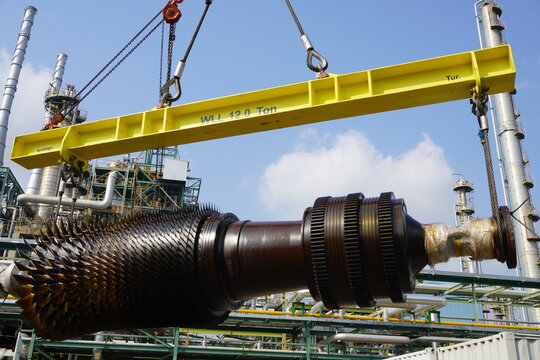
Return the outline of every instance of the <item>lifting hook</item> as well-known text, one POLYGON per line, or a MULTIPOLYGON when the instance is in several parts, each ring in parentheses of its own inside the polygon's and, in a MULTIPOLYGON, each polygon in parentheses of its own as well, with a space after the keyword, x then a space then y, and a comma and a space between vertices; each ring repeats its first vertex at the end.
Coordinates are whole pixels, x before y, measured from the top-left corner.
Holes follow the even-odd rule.
POLYGON ((161 104, 164 106, 170 106, 174 102, 180 99, 182 93, 181 89, 180 80, 182 76, 185 66, 185 61, 179 61, 178 63, 173 77, 167 81, 161 89, 161 104), (174 96, 169 92, 169 88, 175 85, 176 92, 174 96))

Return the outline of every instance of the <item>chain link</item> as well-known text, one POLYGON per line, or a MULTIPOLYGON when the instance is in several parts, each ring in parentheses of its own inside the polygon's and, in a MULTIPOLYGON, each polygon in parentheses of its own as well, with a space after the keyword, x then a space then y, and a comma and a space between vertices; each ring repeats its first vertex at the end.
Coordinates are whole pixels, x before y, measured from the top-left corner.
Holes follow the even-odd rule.
POLYGON ((80 98, 79 103, 81 102, 105 80, 118 66, 138 48, 160 25, 164 21, 162 20, 152 28, 139 42, 120 59, 102 78, 83 96, 80 98))
POLYGON ((160 55, 160 59, 159 80, 159 89, 158 93, 159 99, 158 101, 161 101, 161 89, 163 85, 163 68, 164 48, 164 32, 165 24, 163 21, 161 24, 161 36, 160 55))
POLYGON ((176 27, 176 23, 172 23, 170 24, 169 37, 168 49, 167 62, 167 74, 166 81, 169 81, 171 78, 172 60, 174 43, 176 37, 175 32, 176 27))
POLYGON ((135 50, 162 24, 164 20, 162 20, 156 25, 130 50, 94 85, 83 95, 84 91, 91 86, 92 83, 131 45, 160 15, 162 11, 159 11, 143 28, 136 33, 120 51, 90 80, 79 92, 79 96, 65 106, 67 115, 71 112, 91 93, 135 50))
POLYGON ((134 35, 126 45, 104 66, 78 93, 82 93, 105 71, 132 43, 142 34, 142 32, 150 26, 157 18, 162 12, 160 10, 138 33, 134 35))

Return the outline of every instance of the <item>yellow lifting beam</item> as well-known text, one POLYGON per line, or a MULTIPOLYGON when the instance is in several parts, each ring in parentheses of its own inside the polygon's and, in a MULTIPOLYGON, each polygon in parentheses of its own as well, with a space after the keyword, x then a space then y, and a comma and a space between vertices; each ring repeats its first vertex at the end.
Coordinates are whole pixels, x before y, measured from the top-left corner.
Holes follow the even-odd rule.
POLYGON ((471 88, 487 86, 490 94, 514 91, 515 68, 509 44, 498 47, 480 50, 342 75, 335 75, 327 78, 160 109, 19 136, 15 138, 11 156, 12 160, 29 169, 57 164, 62 161, 85 167, 88 160, 150 149, 196 142, 301 125, 374 113, 471 98, 471 88))

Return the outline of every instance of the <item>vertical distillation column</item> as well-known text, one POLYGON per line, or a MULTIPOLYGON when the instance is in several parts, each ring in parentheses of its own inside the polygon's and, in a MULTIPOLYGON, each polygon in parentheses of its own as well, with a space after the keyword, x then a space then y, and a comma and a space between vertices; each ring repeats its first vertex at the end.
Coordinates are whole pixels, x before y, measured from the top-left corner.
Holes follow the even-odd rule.
MULTIPOLYGON (((48 90, 49 94, 59 93, 62 84, 65 67, 67 59, 67 54, 58 53, 54 74, 48 90)), ((40 181, 43 169, 37 168, 32 170, 25 193, 28 194, 38 194, 40 181)), ((48 124, 53 115, 48 109, 45 114, 45 119, 44 124, 48 124)), ((56 178, 56 183, 58 180, 56 178)))
MULTIPOLYGON (((454 185, 453 190, 457 195, 457 202, 455 205, 456 225, 462 225, 473 219, 473 215, 475 210, 469 195, 474 189, 473 185, 460 176, 454 185)), ((461 257, 460 260, 462 272, 469 273, 479 273, 479 265, 468 257, 461 257)))
MULTIPOLYGON (((515 211, 514 216, 520 221, 514 221, 514 228, 518 259, 518 267, 519 275, 526 277, 540 278, 540 267, 538 263, 538 248, 536 242, 530 240, 534 235, 534 223, 532 219, 533 213, 531 205, 529 190, 527 186, 521 143, 518 136, 519 131, 511 93, 503 93, 490 96, 491 104, 494 108, 496 115, 494 119, 495 129, 500 145, 500 150, 504 176, 502 183, 507 185, 509 208, 515 211)), ((491 1, 486 0, 481 3, 481 16, 479 20, 482 29, 481 33, 484 46, 489 47, 499 46, 505 43, 502 31, 504 27, 499 20, 502 10, 499 5, 491 1)), ((540 308, 530 312, 531 321, 540 321, 540 308)))
POLYGON ((22 23, 9 74, 6 83, 0 107, 0 166, 3 166, 9 118, 14 97, 17 89, 18 81, 30 37, 34 19, 37 9, 32 6, 28 6, 25 10, 24 18, 22 23))

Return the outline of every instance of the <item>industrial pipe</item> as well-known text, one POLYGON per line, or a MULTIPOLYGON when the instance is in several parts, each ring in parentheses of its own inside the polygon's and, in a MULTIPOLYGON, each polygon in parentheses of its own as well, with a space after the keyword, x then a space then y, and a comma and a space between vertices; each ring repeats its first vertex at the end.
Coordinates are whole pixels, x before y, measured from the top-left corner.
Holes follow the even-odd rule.
POLYGON ((457 343, 466 342, 474 339, 470 338, 460 338, 452 337, 430 336, 422 336, 412 339, 411 338, 411 343, 430 343, 428 342, 435 343, 457 343))
MULTIPOLYGON (((60 166, 56 165, 51 167, 45 172, 45 176, 42 181, 43 168, 32 169, 28 182, 25 193, 32 195, 36 194, 52 196, 56 195, 60 173, 60 166), (40 182, 43 182, 43 189, 40 189, 40 182)), ((67 59, 67 54, 59 54, 56 58, 56 63, 53 76, 49 87, 48 94, 58 93, 62 85, 67 59)), ((45 209, 38 209, 41 216, 48 219, 50 212, 50 208, 48 207, 45 209)), ((46 110, 45 115, 45 123, 49 122, 53 115, 49 110, 46 110)))
POLYGON ((393 303, 388 300, 377 300, 375 305, 382 308, 368 315, 371 317, 377 317, 381 316, 386 319, 397 316, 405 311, 413 312, 415 314, 423 313, 446 306, 448 302, 447 299, 441 296, 425 295, 411 294, 407 294, 405 303, 393 303))
POLYGON ((34 19, 37 9, 32 6, 28 6, 25 10, 25 12, 18 39, 5 87, 4 92, 0 106, 0 166, 3 166, 9 118, 10 116, 14 96, 17 90, 18 81, 24 60, 33 24, 34 19))
POLYGON ((326 345, 332 342, 351 342, 356 343, 391 344, 410 344, 411 340, 409 337, 405 336, 379 335, 377 334, 358 334, 344 333, 340 333, 329 337, 319 342, 318 345, 326 345))
MULTIPOLYGON (((538 263, 539 250, 537 242, 528 239, 535 236, 535 225, 530 215, 534 213, 532 206, 531 195, 527 182, 523 150, 524 146, 516 133, 519 129, 517 119, 516 111, 511 93, 503 93, 490 96, 490 107, 495 108, 494 126, 500 146, 500 157, 504 175, 502 179, 508 192, 508 204, 514 211, 514 229, 517 241, 517 253, 520 265, 518 276, 540 278, 540 267, 538 263)), ((502 7, 494 1, 483 1, 480 7, 480 16, 477 16, 477 21, 481 29, 481 43, 487 48, 506 44, 503 31, 505 27, 500 19, 503 13, 502 7)), ((533 308, 528 311, 531 321, 540 322, 540 308, 533 308)))
POLYGON ((74 202, 72 198, 68 197, 63 197, 60 200, 59 197, 42 195, 22 194, 17 197, 18 204, 32 203, 54 205, 58 205, 59 201, 62 206, 73 206, 77 208, 87 208, 95 210, 103 210, 111 206, 113 200, 115 183, 118 173, 117 171, 111 171, 108 176, 104 198, 100 201, 79 199, 74 202))
MULTIPOLYGON (((425 232, 423 226, 407 214, 403 199, 394 199, 393 193, 383 193, 380 197, 366 198, 359 193, 337 198, 327 197, 318 198, 299 221, 268 222, 241 221, 231 213, 222 214, 207 206, 191 206, 175 211, 139 213, 114 224, 100 226, 61 222, 51 230, 48 226, 38 240, 35 250, 16 266, 24 274, 14 276, 19 285, 16 289, 23 315, 40 336, 52 339, 64 339, 103 330, 181 326, 206 326, 219 323, 226 319, 230 311, 239 308, 245 300, 264 295, 308 289, 315 300, 322 300, 328 309, 352 306, 373 306, 376 299, 390 299, 394 302, 404 302, 404 294, 414 292, 415 276, 430 260, 430 254, 425 245, 425 232)), ((492 239, 498 261, 510 263, 516 258, 506 244, 513 241, 512 232, 504 232, 507 226, 494 226, 492 239)), ((510 221, 507 212, 506 216, 491 221, 510 221)))

